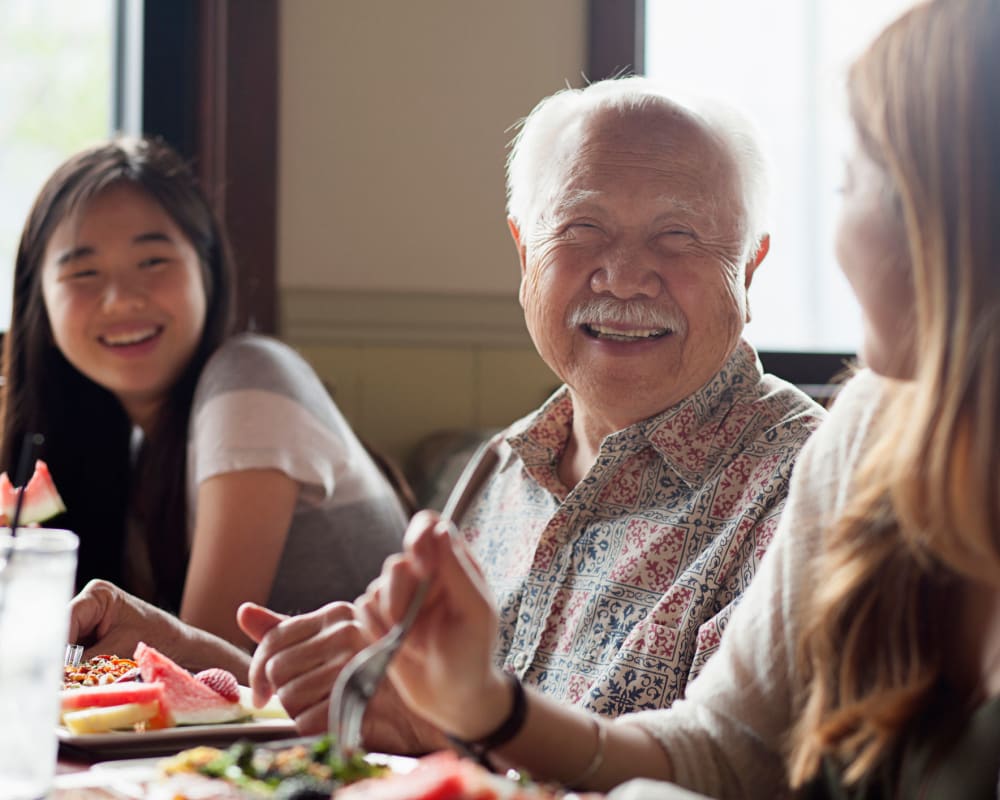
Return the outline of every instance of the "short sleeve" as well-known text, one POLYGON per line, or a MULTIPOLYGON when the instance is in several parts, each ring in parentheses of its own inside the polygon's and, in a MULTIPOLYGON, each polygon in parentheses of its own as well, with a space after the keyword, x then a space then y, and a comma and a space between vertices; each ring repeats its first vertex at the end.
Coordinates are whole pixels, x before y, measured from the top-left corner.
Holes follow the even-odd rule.
POLYGON ((322 383, 309 366, 298 354, 280 342, 246 334, 230 341, 211 358, 200 378, 193 407, 189 445, 189 478, 192 489, 211 476, 251 469, 278 469, 306 487, 302 498, 317 504, 332 497, 339 472, 345 468, 352 454, 347 450, 359 446, 322 383))

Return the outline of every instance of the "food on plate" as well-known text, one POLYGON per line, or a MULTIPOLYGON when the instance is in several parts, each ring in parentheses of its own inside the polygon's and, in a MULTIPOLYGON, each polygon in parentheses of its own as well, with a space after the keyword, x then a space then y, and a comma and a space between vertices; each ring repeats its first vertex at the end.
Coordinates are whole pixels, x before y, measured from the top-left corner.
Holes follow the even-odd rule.
POLYGON ((241 740, 225 750, 208 747, 198 747, 184 751, 160 764, 161 771, 166 777, 189 772, 224 781, 254 796, 284 798, 293 796, 302 798, 315 797, 329 798, 334 789, 353 782, 388 773, 387 767, 369 763, 360 754, 344 762, 335 755, 326 736, 309 745, 298 744, 286 747, 258 746, 241 740))
POLYGON ((418 759, 410 770, 394 771, 358 754, 344 764, 333 754, 328 737, 323 737, 310 747, 300 744, 283 748, 239 742, 226 750, 204 747, 193 748, 161 763, 161 772, 168 777, 193 773, 239 788, 248 797, 278 800, 329 800, 332 794, 334 800, 555 800, 565 794, 561 789, 493 774, 478 764, 450 752, 440 752, 418 759))
POLYGON ((77 666, 64 666, 63 689, 73 689, 108 684, 138 676, 137 664, 134 660, 113 655, 102 654, 93 657, 77 666))
POLYGON ((289 719, 289 716, 282 704, 279 697, 275 694, 262 706, 258 707, 254 705, 253 698, 253 693, 250 687, 239 685, 241 703, 248 709, 256 719, 289 719))
POLYGON ((557 786, 537 784, 527 780, 515 780, 492 773, 476 762, 463 758, 450 751, 442 751, 419 759, 414 769, 404 774, 392 774, 383 779, 371 779, 358 782, 337 792, 335 800, 555 800, 566 793, 557 786))
POLYGON ((171 720, 165 710, 167 706, 164 700, 164 686, 161 682, 145 683, 130 681, 92 686, 63 692, 61 706, 63 723, 72 734, 98 733, 140 727, 144 730, 162 729, 171 725, 171 720))
POLYGON ((126 729, 142 723, 148 728, 163 727, 165 726, 152 724, 161 715, 161 706, 157 701, 145 703, 129 703, 103 707, 98 706, 63 713, 63 723, 72 734, 101 733, 116 729, 126 729))
MULTIPOLYGON (((224 685, 227 694, 221 693, 207 683, 202 681, 158 651, 140 641, 134 654, 144 683, 160 682, 164 684, 164 711, 174 725, 197 724, 216 724, 245 719, 249 714, 240 702, 238 687, 235 677, 226 672, 231 681, 217 676, 208 678, 218 685, 224 685)), ((221 674, 224 670, 206 671, 221 674)))
POLYGON ((69 683, 75 688, 64 689, 61 698, 63 724, 74 734, 106 732, 116 730, 154 730, 178 725, 219 724, 246 720, 252 717, 288 718, 276 697, 261 710, 252 707, 250 689, 239 685, 234 675, 220 668, 211 668, 193 675, 157 650, 143 643, 138 643, 133 661, 108 655, 87 661, 87 667, 96 665, 95 670, 87 673, 92 685, 75 679, 69 683))
MULTIPOLYGON (((37 459, 34 472, 23 490, 24 495, 18 524, 25 525, 43 522, 66 510, 65 506, 56 488, 48 468, 44 461, 37 459)), ((0 516, 5 523, 12 519, 17 502, 18 487, 14 487, 6 472, 0 474, 0 516)))

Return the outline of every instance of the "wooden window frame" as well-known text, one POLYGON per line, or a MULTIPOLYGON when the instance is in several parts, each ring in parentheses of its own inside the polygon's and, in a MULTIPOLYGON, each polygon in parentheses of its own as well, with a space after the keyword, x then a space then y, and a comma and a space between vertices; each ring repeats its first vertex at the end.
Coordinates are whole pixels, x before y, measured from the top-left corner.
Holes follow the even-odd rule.
POLYGON ((193 163, 203 186, 230 235, 238 269, 238 321, 243 328, 274 334, 278 329, 277 275, 278 53, 278 0, 145 0, 143 10, 143 36, 142 127, 145 134, 161 136, 193 163))

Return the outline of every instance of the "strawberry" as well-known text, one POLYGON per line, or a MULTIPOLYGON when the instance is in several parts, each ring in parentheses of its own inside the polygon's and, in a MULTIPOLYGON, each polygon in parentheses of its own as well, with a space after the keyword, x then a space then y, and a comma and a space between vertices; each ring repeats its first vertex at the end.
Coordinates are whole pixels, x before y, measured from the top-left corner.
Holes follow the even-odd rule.
POLYGON ((237 702, 241 699, 238 683, 234 675, 230 672, 221 668, 210 668, 195 674, 195 679, 214 691, 230 702, 237 702))

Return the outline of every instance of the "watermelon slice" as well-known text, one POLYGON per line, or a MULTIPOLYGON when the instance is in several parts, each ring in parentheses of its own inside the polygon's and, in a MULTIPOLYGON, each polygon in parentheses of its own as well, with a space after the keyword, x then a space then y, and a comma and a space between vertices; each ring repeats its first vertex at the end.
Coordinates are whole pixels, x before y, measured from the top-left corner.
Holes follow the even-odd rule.
POLYGON ((213 724, 230 722, 247 717, 247 712, 238 700, 234 702, 195 678, 192 674, 152 647, 141 642, 137 645, 134 655, 144 683, 161 682, 164 694, 162 706, 168 718, 176 725, 196 724, 213 724))
MULTIPOLYGON (((65 506, 55 486, 47 465, 41 460, 37 460, 34 472, 24 489, 24 497, 19 524, 41 523, 66 510, 65 506)), ((6 472, 0 474, 0 511, 8 523, 12 519, 17 501, 18 490, 12 484, 6 472)))
POLYGON ((169 727, 172 723, 164 711, 164 685, 159 682, 148 683, 122 682, 64 690, 61 694, 61 706, 63 722, 73 733, 94 732, 120 727, 127 727, 137 722, 143 722, 146 729, 151 730, 169 727))
POLYGON ((65 690, 61 694, 61 707, 63 711, 77 710, 92 707, 103 707, 135 703, 161 702, 164 695, 164 685, 160 682, 145 683, 133 682, 123 682, 65 690))
POLYGON ((552 796, 537 795, 500 776, 493 775, 474 762, 460 758, 453 752, 443 751, 420 758, 415 768, 407 772, 366 779, 337 790, 337 800, 498 800, 502 798, 509 800, 555 800, 552 796))

